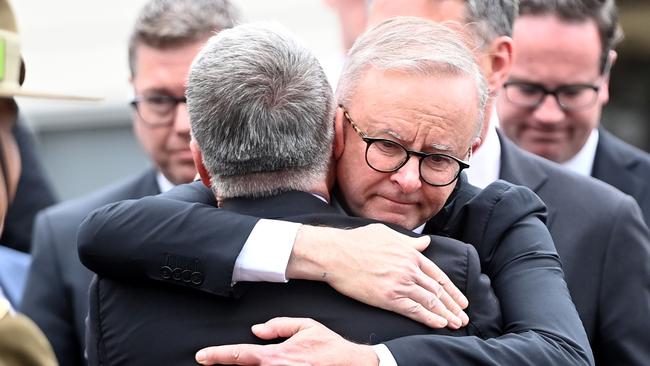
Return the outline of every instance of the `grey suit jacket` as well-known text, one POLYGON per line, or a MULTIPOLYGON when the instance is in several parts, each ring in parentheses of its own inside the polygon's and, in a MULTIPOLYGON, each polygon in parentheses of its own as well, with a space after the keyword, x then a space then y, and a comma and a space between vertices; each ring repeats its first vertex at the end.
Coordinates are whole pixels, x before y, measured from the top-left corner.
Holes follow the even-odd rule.
POLYGON ((643 213, 646 223, 650 226, 650 154, 624 142, 601 127, 599 130, 599 137, 594 164, 592 172, 592 176, 609 184, 617 188, 623 192, 635 198, 643 213))
POLYGON ((648 229, 644 223, 639 207, 632 198, 597 180, 573 173, 555 164, 524 151, 500 134, 502 152, 501 157, 501 178, 510 182, 529 187, 547 204, 548 212, 547 225, 560 255, 569 289, 590 341, 597 365, 650 365, 650 338, 647 333, 650 326, 650 242, 648 229))
POLYGON ((84 323, 88 306, 88 288, 93 275, 80 262, 77 252, 76 238, 78 226, 89 212, 106 204, 125 199, 138 198, 159 193, 159 189, 156 180, 156 171, 150 170, 144 173, 93 193, 82 198, 53 206, 41 212, 37 217, 34 229, 32 252, 33 258, 20 310, 30 317, 43 331, 52 345, 60 365, 84 365, 84 343, 85 327, 84 323))

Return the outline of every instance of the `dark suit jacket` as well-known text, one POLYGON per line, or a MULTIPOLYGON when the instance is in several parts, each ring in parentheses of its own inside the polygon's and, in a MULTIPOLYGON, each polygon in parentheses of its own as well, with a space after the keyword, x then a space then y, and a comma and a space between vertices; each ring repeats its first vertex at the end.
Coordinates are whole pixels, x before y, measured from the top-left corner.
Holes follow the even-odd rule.
MULTIPOLYGON (((241 297, 237 300, 214 296, 173 286, 165 286, 151 283, 135 284, 130 280, 120 282, 99 277, 91 284, 87 351, 90 365, 138 365, 149 364, 194 365, 193 356, 198 349, 211 345, 239 343, 264 343, 251 334, 250 326, 280 316, 314 318, 351 341, 373 344, 400 337, 419 334, 470 335, 486 338, 500 335, 502 331, 499 305, 486 276, 481 274, 478 255, 472 246, 445 237, 432 237, 432 245, 423 254, 436 259, 437 264, 468 297, 472 303, 469 314, 471 321, 469 326, 456 331, 445 329, 434 330, 394 313, 363 304, 340 294, 323 282, 291 280, 288 284, 262 282, 238 284, 241 297)), ((337 213, 335 209, 309 193, 294 191, 263 199, 233 199, 225 201, 224 209, 240 213, 311 224, 339 227, 356 227, 368 224, 369 220, 354 218, 337 213)), ((179 280, 200 281, 203 270, 211 264, 198 257, 182 258, 168 255, 160 259, 160 264, 169 265, 172 277, 176 272, 179 280)), ((166 221, 166 216, 149 216, 150 221, 166 221)))
MULTIPOLYGON (((548 231, 540 219, 545 211, 543 204, 530 190, 500 181, 492 184, 482 191, 467 184, 463 174, 446 207, 433 220, 431 227, 452 237, 461 232, 473 233, 466 236, 479 252, 483 272, 491 278, 494 290, 500 302, 506 335, 485 341, 475 337, 448 337, 433 335, 401 337, 385 342, 400 365, 472 364, 517 365, 565 365, 588 364, 592 362, 588 341, 566 287, 559 260, 548 231)), ((235 260, 256 219, 213 208, 214 198, 208 189, 199 185, 204 192, 202 203, 189 203, 178 200, 187 195, 188 186, 182 186, 164 195, 114 204, 95 211, 87 217, 79 232, 80 253, 85 263, 99 273, 108 276, 127 276, 179 284, 222 295, 233 295, 230 283, 235 260), (165 254, 199 258, 214 265, 206 268, 203 282, 184 281, 167 275, 165 254), (158 222, 147 219, 152 215, 166 219, 158 222), (141 237, 132 234, 138 232, 148 233, 141 237)))
POLYGON ((21 172, 15 197, 8 210, 0 243, 4 245, 26 253, 30 253, 33 226, 37 212, 56 203, 57 199, 43 168, 36 154, 34 141, 30 131, 25 126, 19 114, 17 123, 12 130, 18 146, 23 168, 21 172))
POLYGON ((617 188, 623 192, 635 198, 643 213, 646 224, 650 225, 650 180, 650 154, 626 143, 605 130, 604 128, 599 128, 599 138, 592 172, 592 176, 609 184, 617 188))
POLYGON ((159 193, 155 170, 148 170, 147 172, 91 194, 85 197, 56 205, 39 213, 36 220, 32 252, 33 258, 20 310, 30 317, 43 331, 49 340, 61 365, 84 365, 84 335, 85 331, 84 320, 87 314, 88 288, 92 275, 80 262, 77 255, 76 236, 78 227, 84 217, 91 211, 108 203, 130 198, 135 198, 159 193))
POLYGON ((598 365, 650 365, 650 337, 646 334, 650 326, 650 249, 650 237, 638 206, 632 198, 597 180, 575 174, 555 164, 526 152, 516 146, 503 135, 499 135, 501 142, 501 178, 511 182, 529 187, 547 204, 548 210, 547 224, 561 258, 569 289, 590 341, 598 365))

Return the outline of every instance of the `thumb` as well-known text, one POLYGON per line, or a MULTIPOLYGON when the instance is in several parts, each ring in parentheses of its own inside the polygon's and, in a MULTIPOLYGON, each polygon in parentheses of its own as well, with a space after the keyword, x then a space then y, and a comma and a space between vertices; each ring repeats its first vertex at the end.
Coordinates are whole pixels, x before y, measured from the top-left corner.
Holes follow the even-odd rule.
POLYGON ((431 241, 431 240, 430 236, 426 235, 427 236, 423 236, 416 238, 412 238, 411 241, 413 247, 420 252, 424 251, 429 245, 431 241))
POLYGON ((305 318, 298 318, 278 317, 270 320, 265 323, 253 325, 251 329, 253 333, 256 336, 262 339, 268 340, 278 338, 288 338, 303 330, 311 327, 318 323, 311 319, 305 318))

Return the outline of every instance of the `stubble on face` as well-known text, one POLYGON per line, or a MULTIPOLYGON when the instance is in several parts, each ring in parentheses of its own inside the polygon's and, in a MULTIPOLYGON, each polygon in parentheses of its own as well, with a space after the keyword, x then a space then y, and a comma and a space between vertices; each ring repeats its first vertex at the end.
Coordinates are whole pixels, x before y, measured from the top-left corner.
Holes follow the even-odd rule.
MULTIPOLYGON (((404 145, 407 149, 432 153, 445 153, 464 160, 476 132, 478 116, 478 103, 476 97, 466 91, 476 87, 470 79, 442 75, 432 76, 409 75, 404 73, 369 70, 358 85, 348 111, 357 124, 371 137, 390 139, 404 145)), ((381 173, 370 168, 365 160, 366 143, 348 126, 344 125, 347 130, 345 137, 345 149, 337 164, 338 185, 349 210, 352 214, 397 224, 409 229, 418 227, 436 214, 444 205, 454 188, 454 184, 442 187, 433 187, 420 180, 418 158, 411 158, 404 167, 393 173, 381 173)))

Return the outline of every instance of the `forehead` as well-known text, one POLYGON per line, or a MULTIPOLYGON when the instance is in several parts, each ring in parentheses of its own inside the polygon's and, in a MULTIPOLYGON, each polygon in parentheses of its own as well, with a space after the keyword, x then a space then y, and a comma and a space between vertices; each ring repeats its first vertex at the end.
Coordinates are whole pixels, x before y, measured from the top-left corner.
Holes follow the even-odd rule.
POLYGON ((583 82, 593 82, 599 73, 599 62, 602 50, 596 24, 591 20, 580 22, 566 22, 552 15, 535 16, 531 15, 525 15, 517 19, 514 25, 513 39, 514 43, 514 62, 512 70, 512 77, 524 78, 530 81, 551 84, 583 82))
POLYGON ((139 83, 142 88, 161 86, 184 86, 192 61, 204 44, 206 40, 197 41, 163 48, 156 48, 143 44, 139 44, 136 48, 136 73, 134 76, 134 82, 139 83))
POLYGON ((437 22, 448 21, 457 21, 463 23, 465 18, 465 0, 413 0, 405 1, 383 0, 374 0, 370 8, 369 17, 369 25, 371 26, 390 18, 398 16, 412 16, 424 18, 437 22))
POLYGON ((392 136, 408 144, 422 145, 413 148, 422 148, 428 146, 446 146, 458 154, 467 147, 476 132, 479 113, 476 86, 472 78, 468 76, 442 75, 415 75, 402 72, 371 69, 365 72, 354 93, 349 108, 354 111, 353 118, 359 119, 366 132, 374 137, 387 137, 383 134, 392 136))

